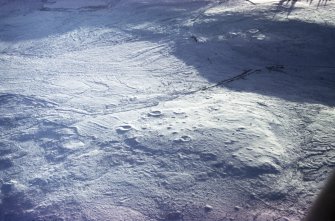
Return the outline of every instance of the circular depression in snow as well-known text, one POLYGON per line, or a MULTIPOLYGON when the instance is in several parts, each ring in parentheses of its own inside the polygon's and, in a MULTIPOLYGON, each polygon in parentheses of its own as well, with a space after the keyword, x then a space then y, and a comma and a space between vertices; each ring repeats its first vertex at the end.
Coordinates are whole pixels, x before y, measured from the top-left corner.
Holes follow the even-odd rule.
POLYGON ((158 111, 152 111, 148 113, 148 116, 154 117, 158 117, 162 115, 162 112, 157 110, 158 111))
POLYGON ((132 126, 130 125, 124 125, 117 127, 116 130, 118 133, 124 133, 132 129, 132 126))

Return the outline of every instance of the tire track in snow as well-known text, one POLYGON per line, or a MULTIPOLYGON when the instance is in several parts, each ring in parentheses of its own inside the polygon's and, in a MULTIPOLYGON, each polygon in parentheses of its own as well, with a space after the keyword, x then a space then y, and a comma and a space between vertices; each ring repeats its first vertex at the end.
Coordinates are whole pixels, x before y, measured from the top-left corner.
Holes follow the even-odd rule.
MULTIPOLYGON (((184 91, 176 92, 169 94, 159 96, 139 101, 129 104, 116 106, 111 108, 111 110, 98 112, 90 112, 78 110, 75 112, 93 116, 96 115, 107 115, 111 114, 127 112, 137 110, 145 109, 157 106, 161 103, 174 100, 181 97, 191 95, 200 92, 204 91, 240 80, 246 77, 260 72, 260 70, 255 70, 249 69, 239 74, 232 77, 218 82, 218 83, 208 86, 203 87, 190 91, 184 91)), ((62 111, 71 112, 71 109, 63 108, 57 108, 57 110, 62 111)))

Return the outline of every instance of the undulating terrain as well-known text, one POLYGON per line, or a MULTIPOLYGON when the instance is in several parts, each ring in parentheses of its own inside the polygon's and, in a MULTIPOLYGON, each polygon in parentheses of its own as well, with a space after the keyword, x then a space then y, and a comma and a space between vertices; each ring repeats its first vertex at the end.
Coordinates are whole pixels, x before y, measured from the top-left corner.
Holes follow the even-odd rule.
POLYGON ((58 0, 0 0, 0 221, 122 221, 233 221, 297 221, 303 218, 335 164, 335 1, 237 0, 58 0))

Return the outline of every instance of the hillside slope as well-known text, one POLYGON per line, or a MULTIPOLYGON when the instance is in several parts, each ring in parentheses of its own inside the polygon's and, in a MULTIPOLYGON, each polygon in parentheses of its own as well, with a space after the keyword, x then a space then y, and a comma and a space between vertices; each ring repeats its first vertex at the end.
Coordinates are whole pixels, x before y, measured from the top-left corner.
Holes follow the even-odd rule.
POLYGON ((73 0, 29 1, 1 1, 0 22, 0 177, 1 192, 0 220, 138 220, 241 220, 301 220, 335 164, 335 72, 335 12, 335 3, 331 1, 324 2, 257 0, 252 1, 130 0, 108 1, 73 0))

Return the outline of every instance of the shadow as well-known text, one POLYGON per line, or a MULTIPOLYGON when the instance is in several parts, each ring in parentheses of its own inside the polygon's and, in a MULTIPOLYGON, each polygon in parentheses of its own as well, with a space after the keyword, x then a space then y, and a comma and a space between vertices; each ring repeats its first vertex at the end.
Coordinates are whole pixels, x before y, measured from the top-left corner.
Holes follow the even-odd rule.
POLYGON ((280 8, 284 8, 288 10, 287 11, 288 15, 292 12, 298 0, 280 0, 280 3, 279 1, 278 6, 279 10, 280 8))
POLYGON ((138 40, 149 41, 157 43, 168 42, 172 49, 172 54, 189 66, 195 68, 199 74, 214 84, 228 79, 229 83, 222 86, 235 91, 244 91, 301 103, 313 103, 335 106, 335 64, 334 59, 335 51, 331 49, 335 47, 335 26, 298 20, 275 20, 267 19, 263 11, 246 13, 226 12, 222 13, 204 14, 198 20, 203 5, 193 3, 193 5, 167 3, 144 8, 140 7, 132 12, 136 20, 128 19, 121 27, 127 26, 134 27, 144 27, 139 29, 123 28, 122 30, 137 37, 138 40), (258 74, 252 75, 234 82, 229 81, 230 78, 234 78, 246 69, 261 70, 258 74), (159 31, 155 32, 153 27, 158 27, 159 31), (146 19, 151 18, 150 25, 146 19))
POLYGON ((9 182, 7 183, 0 183, 1 198, 2 200, 0 207, 0 220, 5 221, 16 221, 14 220, 30 221, 34 220, 32 216, 31 215, 24 211, 33 208, 33 205, 31 201, 27 199, 27 198, 23 192, 15 188, 14 184, 9 182))
MULTIPOLYGON (((295 9, 296 5, 297 2, 302 0, 280 0, 278 4, 278 10, 284 9, 286 10, 288 15, 290 15, 293 10, 295 9)), ((310 0, 305 0, 305 2, 307 2, 311 5, 316 3, 314 2, 317 2, 316 5, 318 7, 322 6, 326 6, 329 0, 316 0, 318 1, 310 0)))
MULTIPOLYGON (((136 2, 131 3, 131 7, 126 7, 122 4, 116 7, 76 12, 42 11, 26 15, 24 20, 18 22, 20 26, 7 26, 2 22, 0 40, 13 43, 24 40, 44 39, 50 36, 61 36, 72 38, 73 34, 65 35, 69 32, 77 31, 81 34, 80 30, 88 29, 86 35, 80 36, 82 42, 89 41, 96 28, 104 28, 109 31, 103 33, 105 44, 110 44, 109 38, 113 38, 115 30, 125 35, 133 37, 124 41, 147 41, 159 44, 165 43, 172 49, 168 52, 195 69, 198 73, 212 84, 234 77, 246 69, 260 69, 258 73, 222 86, 231 90, 249 92, 296 102, 325 104, 331 106, 335 106, 335 64, 334 60, 335 54, 335 30, 334 26, 298 20, 274 20, 266 17, 269 11, 256 11, 240 13, 228 10, 212 13, 205 13, 204 8, 210 8, 212 3, 203 1, 195 1, 183 3, 165 1, 160 3, 136 2)), ((90 42, 86 44, 80 43, 72 50, 79 50, 90 46, 90 42)), ((293 8, 296 1, 282 1, 278 4, 290 4, 293 8)), ((69 42, 67 47, 71 48, 73 43, 69 42)), ((102 36, 97 36, 97 42, 102 36)), ((39 47, 37 44, 31 47, 39 47)))

